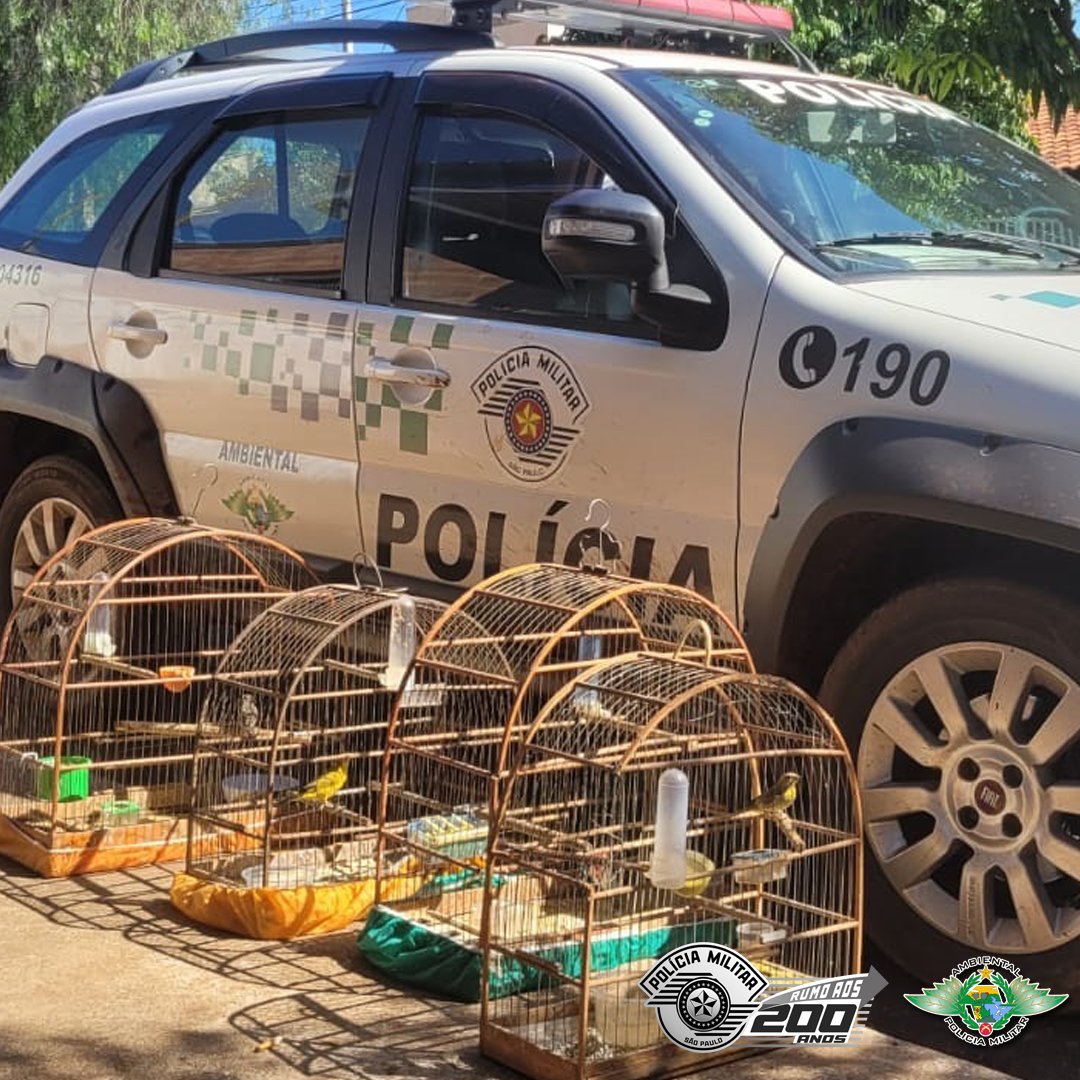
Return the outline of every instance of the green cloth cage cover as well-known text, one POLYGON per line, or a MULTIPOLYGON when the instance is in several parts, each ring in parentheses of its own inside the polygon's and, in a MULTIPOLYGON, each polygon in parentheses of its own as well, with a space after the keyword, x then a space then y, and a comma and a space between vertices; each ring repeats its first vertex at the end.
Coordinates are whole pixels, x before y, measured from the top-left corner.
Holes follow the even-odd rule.
MULTIPOLYGON (((402 982, 463 1002, 478 1002, 481 997, 482 959, 479 944, 456 940, 385 906, 373 908, 357 941, 358 951, 372 966, 402 982)), ((736 920, 724 919, 694 924, 677 925, 594 940, 590 952, 590 969, 602 973, 634 960, 657 958, 694 940, 733 945, 736 920)), ((489 976, 489 997, 494 999, 516 993, 541 989, 553 978, 541 970, 511 957, 498 957, 489 976)), ((574 979, 582 975, 582 944, 568 941, 537 950, 536 956, 574 979)))

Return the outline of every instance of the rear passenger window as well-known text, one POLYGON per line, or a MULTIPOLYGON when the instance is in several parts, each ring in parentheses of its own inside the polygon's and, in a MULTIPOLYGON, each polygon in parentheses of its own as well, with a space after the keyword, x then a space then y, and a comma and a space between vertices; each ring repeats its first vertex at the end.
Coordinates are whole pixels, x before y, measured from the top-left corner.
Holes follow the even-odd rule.
POLYGON ((135 186, 171 126, 174 119, 155 114, 106 127, 65 147, 27 182, 0 211, 0 246, 84 265, 95 265, 109 226, 110 210, 120 210, 127 204, 126 193, 135 186))
POLYGON ((578 189, 614 185, 601 168, 573 144, 550 131, 518 120, 494 115, 426 116, 413 163, 406 217, 399 295, 404 299, 508 314, 570 316, 606 323, 634 324, 628 285, 600 282, 562 283, 541 251, 541 228, 546 209, 556 198, 578 189))
POLYGON ((351 194, 367 124, 366 116, 335 113, 332 119, 296 119, 223 132, 194 163, 182 181, 174 208, 171 248, 165 266, 174 271, 334 291, 341 290, 347 224, 351 194))

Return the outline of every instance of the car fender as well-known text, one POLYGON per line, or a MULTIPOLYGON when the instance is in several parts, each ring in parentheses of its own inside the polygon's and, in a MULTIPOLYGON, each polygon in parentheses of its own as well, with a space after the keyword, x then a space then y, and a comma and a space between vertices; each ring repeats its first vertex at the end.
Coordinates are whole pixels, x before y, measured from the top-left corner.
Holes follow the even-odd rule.
POLYGON ((172 484, 167 472, 158 429, 145 400, 129 385, 105 374, 53 357, 45 357, 32 368, 12 364, 0 353, 0 414, 29 417, 86 439, 96 450, 125 514, 174 516, 178 511, 172 484))
POLYGON ((983 432, 932 423, 885 418, 848 419, 822 430, 802 451, 782 484, 773 513, 765 523, 752 558, 743 607, 747 640, 761 670, 774 670, 779 661, 785 622, 802 567, 819 537, 833 523, 851 514, 876 513, 964 527, 1080 553, 1080 454, 1049 445, 994 436, 983 432))

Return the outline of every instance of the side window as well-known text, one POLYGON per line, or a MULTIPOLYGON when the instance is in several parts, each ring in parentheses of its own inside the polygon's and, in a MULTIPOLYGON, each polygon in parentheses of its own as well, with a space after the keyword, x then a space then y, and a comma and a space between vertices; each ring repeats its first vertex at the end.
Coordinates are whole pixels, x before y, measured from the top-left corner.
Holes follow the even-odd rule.
POLYGON ((553 200, 576 189, 614 185, 601 168, 572 143, 541 127, 495 115, 431 115, 424 118, 412 167, 406 214, 399 292, 400 299, 456 306, 488 312, 534 316, 574 316, 604 323, 634 323, 628 286, 601 282, 562 284, 541 251, 541 229, 545 211, 553 200))
POLYGON ((173 211, 171 243, 165 266, 175 271, 337 291, 341 289, 348 215, 354 180, 368 121, 364 115, 335 114, 332 119, 293 119, 222 132, 189 169, 179 187, 173 211))
POLYGON ((0 245, 84 265, 96 264, 108 228, 107 213, 113 206, 124 206, 126 189, 137 179, 135 174, 149 160, 173 124, 173 119, 156 114, 108 126, 67 146, 32 177, 0 210, 0 245))

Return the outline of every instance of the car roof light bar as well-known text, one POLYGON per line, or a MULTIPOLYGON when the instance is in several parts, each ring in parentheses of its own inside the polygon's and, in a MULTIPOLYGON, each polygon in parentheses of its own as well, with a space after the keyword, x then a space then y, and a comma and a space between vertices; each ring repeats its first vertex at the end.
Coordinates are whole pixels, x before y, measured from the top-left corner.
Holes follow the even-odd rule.
POLYGON ((748 2, 744 0, 580 0, 495 0, 496 10, 509 14, 515 11, 557 9, 571 17, 566 22, 571 26, 576 12, 584 16, 599 15, 622 20, 628 27, 638 22, 699 30, 719 30, 765 37, 790 36, 794 27, 793 17, 787 10, 768 4, 748 2))
POLYGON ((453 51, 470 48, 490 48, 495 44, 490 34, 452 26, 434 26, 418 23, 334 19, 288 25, 234 36, 202 44, 164 58, 150 61, 131 69, 115 81, 105 92, 111 94, 174 77, 182 72, 202 67, 272 61, 279 58, 256 55, 274 50, 356 43, 388 45, 397 51, 453 51))
POLYGON ((628 42, 636 35, 651 33, 676 39, 685 38, 692 44, 696 39, 705 45, 713 35, 729 38, 773 41, 785 50, 801 70, 817 73, 816 66, 789 40, 795 25, 791 14, 783 8, 740 0, 579 0, 495 0, 494 11, 509 19, 534 19, 562 25, 572 31, 589 31, 623 36, 628 42))

